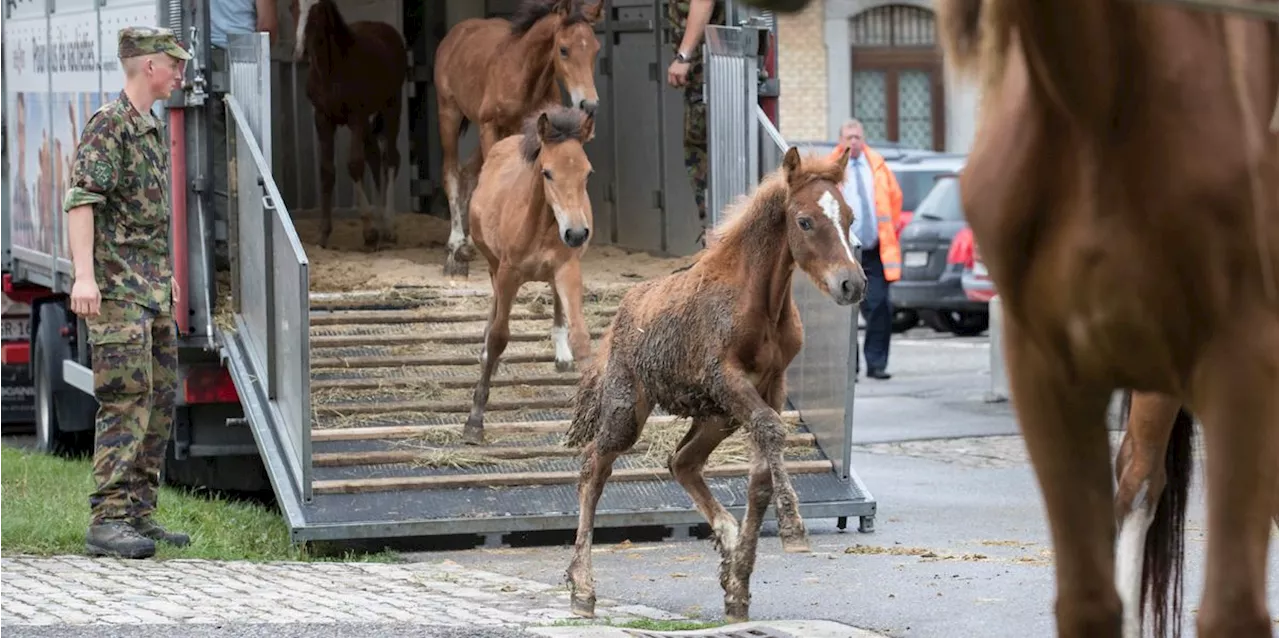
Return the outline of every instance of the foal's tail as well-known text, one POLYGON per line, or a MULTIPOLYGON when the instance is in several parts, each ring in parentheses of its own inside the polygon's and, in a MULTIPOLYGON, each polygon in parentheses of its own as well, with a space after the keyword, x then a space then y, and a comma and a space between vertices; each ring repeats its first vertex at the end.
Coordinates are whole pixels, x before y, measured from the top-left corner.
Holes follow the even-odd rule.
MULTIPOLYGON (((603 395, 603 378, 602 371, 604 356, 588 358, 581 374, 573 402, 573 416, 564 441, 566 447, 583 447, 595 439, 603 424, 601 410, 603 395)), ((601 348, 608 347, 602 343, 601 348)))
POLYGON ((1166 485, 1158 501, 1153 521, 1146 536, 1144 549, 1140 606, 1143 610, 1150 609, 1155 636, 1180 636, 1182 609, 1182 582, 1185 548, 1184 528, 1188 502, 1189 487, 1194 468, 1194 424, 1190 413, 1184 408, 1180 408, 1171 431, 1165 458, 1166 485))

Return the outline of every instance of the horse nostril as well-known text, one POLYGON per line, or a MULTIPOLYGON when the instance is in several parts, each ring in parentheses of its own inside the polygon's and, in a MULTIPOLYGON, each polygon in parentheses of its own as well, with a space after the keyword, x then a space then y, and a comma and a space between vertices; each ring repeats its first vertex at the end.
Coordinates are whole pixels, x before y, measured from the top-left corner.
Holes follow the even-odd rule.
POLYGON ((589 115, 594 115, 597 107, 597 102, 589 102, 584 99, 579 104, 579 108, 589 115))
POLYGON ((589 235, 589 229, 583 229, 579 230, 567 229, 564 233, 564 240, 567 245, 571 247, 578 247, 585 243, 589 235))

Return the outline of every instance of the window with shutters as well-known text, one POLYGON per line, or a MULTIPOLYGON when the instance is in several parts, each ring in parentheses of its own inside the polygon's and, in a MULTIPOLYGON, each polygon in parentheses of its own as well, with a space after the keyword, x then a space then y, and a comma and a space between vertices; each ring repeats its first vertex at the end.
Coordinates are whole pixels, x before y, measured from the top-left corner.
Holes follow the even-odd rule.
POLYGON ((852 61, 852 114, 863 123, 867 140, 873 146, 877 143, 891 142, 905 148, 945 150, 945 134, 942 55, 936 37, 934 14, 930 10, 908 5, 888 5, 874 8, 854 16, 849 23, 852 61))

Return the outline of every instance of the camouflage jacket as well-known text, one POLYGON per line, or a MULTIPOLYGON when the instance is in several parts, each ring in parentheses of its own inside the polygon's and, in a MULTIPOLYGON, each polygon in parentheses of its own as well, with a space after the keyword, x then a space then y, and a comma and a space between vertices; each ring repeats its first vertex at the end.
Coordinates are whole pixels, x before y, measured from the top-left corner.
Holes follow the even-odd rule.
POLYGON ((170 247, 169 154, 160 124, 151 112, 138 113, 122 90, 116 99, 105 104, 86 122, 75 155, 69 189, 63 203, 64 212, 82 205, 92 205, 94 212, 94 270, 102 298, 139 303, 154 310, 168 310, 172 304, 170 247))
MULTIPOLYGON (((667 14, 668 26, 672 29, 671 44, 673 53, 677 52, 685 34, 690 10, 690 0, 667 0, 667 14)), ((708 25, 724 25, 726 17, 725 1, 721 0, 715 0, 708 25)), ((704 37, 697 47, 691 53, 691 59, 696 63, 701 61, 703 44, 705 43, 705 30, 704 37)))

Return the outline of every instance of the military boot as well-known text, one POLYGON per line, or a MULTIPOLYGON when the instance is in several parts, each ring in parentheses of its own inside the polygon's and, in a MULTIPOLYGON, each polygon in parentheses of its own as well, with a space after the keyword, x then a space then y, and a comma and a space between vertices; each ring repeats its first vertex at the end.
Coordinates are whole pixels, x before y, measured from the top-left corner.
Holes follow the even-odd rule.
POLYGON ((156 550, 155 544, 152 540, 141 535, 125 521, 111 520, 89 526, 86 542, 86 549, 90 556, 113 556, 134 559, 148 558, 154 555, 156 550))
POLYGON ((182 547, 189 544, 190 540, 188 535, 169 531, 157 524, 152 518, 148 517, 134 521, 134 527, 139 534, 154 541, 164 542, 174 546, 182 547))

